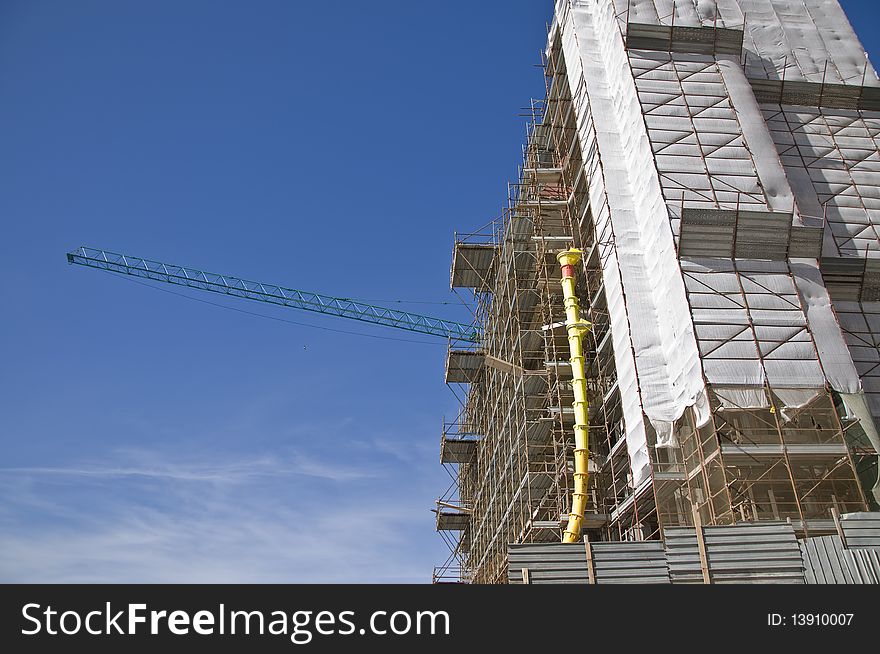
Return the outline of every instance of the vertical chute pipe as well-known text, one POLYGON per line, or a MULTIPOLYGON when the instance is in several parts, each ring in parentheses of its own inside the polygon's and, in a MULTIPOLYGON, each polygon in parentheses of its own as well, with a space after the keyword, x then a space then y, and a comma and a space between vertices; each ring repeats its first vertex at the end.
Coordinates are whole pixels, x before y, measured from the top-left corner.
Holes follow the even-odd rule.
POLYGON ((563 538, 563 543, 573 543, 579 541, 586 507, 587 496, 589 446, 588 436, 589 426, 589 408, 586 385, 585 362, 583 351, 583 337, 590 330, 591 324, 581 319, 579 302, 575 291, 576 283, 575 267, 581 260, 583 251, 573 248, 556 255, 561 269, 561 279, 566 315, 566 325, 570 354, 574 399, 573 406, 575 418, 574 433, 575 446, 574 453, 574 490, 572 494, 572 504, 563 538))

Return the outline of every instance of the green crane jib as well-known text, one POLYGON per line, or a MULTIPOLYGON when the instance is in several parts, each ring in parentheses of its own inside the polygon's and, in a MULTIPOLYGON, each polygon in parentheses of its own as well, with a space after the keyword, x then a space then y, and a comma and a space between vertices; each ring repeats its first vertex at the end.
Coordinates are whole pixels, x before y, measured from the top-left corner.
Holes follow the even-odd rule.
POLYGON ((66 254, 69 263, 220 294, 346 318, 464 342, 480 342, 480 332, 475 326, 372 305, 345 298, 329 296, 246 280, 230 276, 205 272, 195 269, 84 247, 66 254))

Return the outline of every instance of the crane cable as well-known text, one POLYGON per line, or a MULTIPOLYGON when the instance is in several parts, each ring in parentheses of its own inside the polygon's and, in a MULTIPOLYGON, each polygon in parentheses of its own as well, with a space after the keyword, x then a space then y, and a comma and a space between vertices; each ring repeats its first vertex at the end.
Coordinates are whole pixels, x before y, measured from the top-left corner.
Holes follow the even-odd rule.
POLYGON ((187 299, 217 307, 234 311, 248 315, 305 327, 331 332, 377 339, 418 344, 433 345, 445 345, 444 343, 433 341, 427 341, 399 338, 358 332, 327 327, 264 314, 196 297, 169 289, 156 286, 133 278, 127 275, 107 270, 115 277, 159 291, 187 299))

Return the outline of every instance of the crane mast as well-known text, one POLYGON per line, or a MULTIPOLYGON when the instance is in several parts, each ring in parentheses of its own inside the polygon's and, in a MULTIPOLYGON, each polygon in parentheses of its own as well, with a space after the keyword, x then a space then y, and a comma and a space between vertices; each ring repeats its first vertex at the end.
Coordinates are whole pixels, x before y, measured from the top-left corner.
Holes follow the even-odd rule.
POLYGON ((200 270, 86 247, 81 247, 66 254, 68 263, 190 288, 365 322, 465 342, 480 342, 480 332, 475 326, 373 305, 346 298, 336 297, 241 279, 233 276, 205 272, 200 270))

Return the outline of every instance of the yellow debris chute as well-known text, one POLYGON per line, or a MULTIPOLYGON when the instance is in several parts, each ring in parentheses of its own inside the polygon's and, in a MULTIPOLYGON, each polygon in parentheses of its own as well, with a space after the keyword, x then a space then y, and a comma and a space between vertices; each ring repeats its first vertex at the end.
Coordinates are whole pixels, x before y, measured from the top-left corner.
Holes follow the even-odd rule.
POLYGON ((578 541, 580 537, 587 499, 589 444, 588 438, 589 424, 585 368, 585 360, 583 352, 583 336, 590 330, 591 324, 581 319, 579 302, 575 291, 576 281, 575 267, 581 260, 583 251, 573 248, 556 255, 561 268, 561 279, 566 315, 566 324, 570 353, 574 399, 573 406, 575 418, 574 432, 575 440, 574 460, 575 464, 574 478, 575 486, 572 495, 572 504, 563 538, 563 543, 573 543, 578 541))

